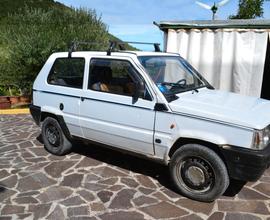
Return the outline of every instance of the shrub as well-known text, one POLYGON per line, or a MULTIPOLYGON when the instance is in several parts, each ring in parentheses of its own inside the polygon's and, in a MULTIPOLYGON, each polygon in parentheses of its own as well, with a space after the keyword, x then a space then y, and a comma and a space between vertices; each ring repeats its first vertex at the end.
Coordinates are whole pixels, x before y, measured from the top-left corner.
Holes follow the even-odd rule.
POLYGON ((67 51, 71 42, 75 40, 99 42, 101 44, 93 44, 84 49, 104 49, 107 45, 109 38, 106 26, 96 14, 95 11, 83 9, 65 9, 53 8, 49 11, 45 11, 41 9, 32 9, 27 7, 14 14, 9 16, 1 20, 0 27, 0 85, 14 85, 19 87, 24 93, 29 94, 34 80, 40 70, 51 53, 59 51, 67 51))

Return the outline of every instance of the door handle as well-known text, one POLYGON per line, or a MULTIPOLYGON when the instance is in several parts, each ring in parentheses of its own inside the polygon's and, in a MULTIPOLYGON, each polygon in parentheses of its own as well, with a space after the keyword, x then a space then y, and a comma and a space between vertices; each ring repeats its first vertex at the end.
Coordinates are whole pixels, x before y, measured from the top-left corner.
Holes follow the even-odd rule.
POLYGON ((84 97, 81 97, 81 98, 82 103, 85 99, 84 97))

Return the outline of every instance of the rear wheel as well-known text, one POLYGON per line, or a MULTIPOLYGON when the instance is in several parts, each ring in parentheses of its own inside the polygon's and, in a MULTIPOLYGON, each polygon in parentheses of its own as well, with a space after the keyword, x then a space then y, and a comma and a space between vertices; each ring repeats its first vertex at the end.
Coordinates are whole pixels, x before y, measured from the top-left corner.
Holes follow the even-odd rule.
POLYGON ((51 153, 55 155, 64 155, 70 152, 72 147, 72 143, 67 139, 60 126, 57 120, 51 117, 47 117, 44 121, 42 125, 42 136, 44 144, 45 149, 51 153))
POLYGON ((224 163, 218 155, 212 150, 204 146, 196 144, 188 144, 179 148, 173 155, 171 159, 170 166, 170 171, 172 179, 176 187, 180 193, 189 198, 200 201, 209 202, 214 200, 224 193, 227 188, 229 184, 229 179, 227 169, 224 163))

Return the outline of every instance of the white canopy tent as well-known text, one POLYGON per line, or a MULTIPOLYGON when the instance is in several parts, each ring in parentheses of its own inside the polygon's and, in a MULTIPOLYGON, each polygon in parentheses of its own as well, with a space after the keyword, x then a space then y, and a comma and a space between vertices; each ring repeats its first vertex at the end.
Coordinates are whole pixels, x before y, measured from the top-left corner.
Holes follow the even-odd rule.
POLYGON ((270 37, 270 20, 227 20, 225 21, 201 21, 179 22, 165 22, 155 23, 164 33, 164 47, 167 52, 173 52, 178 53, 187 60, 216 88, 228 91, 231 91, 246 95, 260 97, 261 95, 262 87, 265 71, 265 62, 270 62, 266 59, 267 45, 270 37))

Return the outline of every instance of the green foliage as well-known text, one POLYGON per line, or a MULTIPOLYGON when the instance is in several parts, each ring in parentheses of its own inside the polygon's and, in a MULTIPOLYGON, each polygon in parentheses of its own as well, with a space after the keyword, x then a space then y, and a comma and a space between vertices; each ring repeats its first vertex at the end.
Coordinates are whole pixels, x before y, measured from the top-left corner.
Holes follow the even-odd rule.
POLYGON ((1 4, 0 11, 0 19, 4 17, 8 16, 8 14, 13 14, 17 12, 23 8, 27 6, 31 8, 39 8, 45 10, 49 10, 52 8, 62 8, 60 9, 69 8, 64 5, 58 2, 56 2, 53 0, 0 0, 0 6, 1 4))
POLYGON ((238 12, 236 15, 232 15, 228 18, 233 19, 253 19, 264 16, 263 15, 263 6, 264 0, 239 0, 239 7, 238 12))
POLYGON ((107 48, 109 37, 106 27, 101 20, 96 14, 95 11, 83 9, 58 8, 58 7, 51 8, 51 10, 33 9, 27 7, 22 10, 1 20, 0 27, 0 84, 16 85, 20 87, 24 93, 28 93, 36 76, 48 58, 53 52, 62 51, 67 51, 70 43, 75 40, 97 42, 102 43, 99 45, 91 45, 84 49, 103 49, 107 48))
POLYGON ((18 96, 22 95, 20 88, 16 87, 17 86, 7 85, 0 85, 0 96, 18 96))
POLYGON ((7 90, 2 86, 0 86, 0 96, 3 96, 7 94, 7 90))

